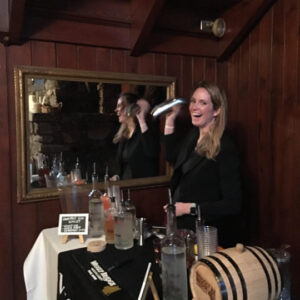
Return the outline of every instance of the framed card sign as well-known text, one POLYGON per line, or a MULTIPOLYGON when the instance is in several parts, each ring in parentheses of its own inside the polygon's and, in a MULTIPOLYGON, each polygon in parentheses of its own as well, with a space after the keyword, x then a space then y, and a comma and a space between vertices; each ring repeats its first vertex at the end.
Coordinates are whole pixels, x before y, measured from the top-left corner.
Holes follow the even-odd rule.
POLYGON ((88 218, 89 214, 79 213, 77 214, 60 214, 59 217, 58 234, 61 235, 87 235, 88 233, 88 218))

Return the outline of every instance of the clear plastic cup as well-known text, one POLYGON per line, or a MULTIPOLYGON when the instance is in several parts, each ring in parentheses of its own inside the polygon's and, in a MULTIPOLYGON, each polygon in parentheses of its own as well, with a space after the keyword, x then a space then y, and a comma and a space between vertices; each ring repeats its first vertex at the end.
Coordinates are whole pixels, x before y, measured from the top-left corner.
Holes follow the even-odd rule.
POLYGON ((200 225, 201 226, 197 226, 196 230, 197 238, 198 258, 198 260, 199 260, 204 257, 216 252, 217 251, 218 243, 218 232, 216 227, 200 225))

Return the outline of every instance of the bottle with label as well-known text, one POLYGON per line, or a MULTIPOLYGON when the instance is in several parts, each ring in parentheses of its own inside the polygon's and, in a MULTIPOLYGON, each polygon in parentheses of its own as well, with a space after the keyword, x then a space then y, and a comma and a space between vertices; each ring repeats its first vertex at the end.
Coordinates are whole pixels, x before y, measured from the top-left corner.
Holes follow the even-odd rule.
POLYGON ((112 194, 111 191, 111 187, 109 187, 108 192, 110 199, 110 204, 109 208, 104 210, 104 226, 105 238, 106 242, 110 244, 114 244, 114 217, 116 210, 115 202, 115 198, 112 194))
POLYGON ((124 207, 125 211, 130 212, 132 216, 132 228, 134 237, 135 237, 136 231, 136 208, 133 203, 130 197, 130 189, 128 189, 127 192, 127 198, 124 202, 124 207))
POLYGON ((188 298, 187 278, 186 259, 186 254, 185 243, 183 239, 176 234, 177 229, 176 222, 175 205, 172 201, 171 195, 169 190, 169 202, 167 208, 167 235, 162 239, 161 244, 161 253, 162 275, 163 297, 164 300, 187 300, 188 298))
POLYGON ((99 237, 104 234, 104 213, 103 206, 101 198, 101 192, 97 189, 96 185, 98 180, 96 173, 96 163, 93 164, 92 185, 92 189, 90 193, 89 194, 89 235, 93 237, 99 237))

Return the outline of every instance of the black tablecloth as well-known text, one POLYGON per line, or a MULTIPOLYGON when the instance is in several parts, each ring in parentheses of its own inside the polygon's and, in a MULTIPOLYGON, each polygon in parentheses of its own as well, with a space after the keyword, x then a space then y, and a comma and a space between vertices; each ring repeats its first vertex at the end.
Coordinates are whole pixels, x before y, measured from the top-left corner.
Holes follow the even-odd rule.
MULTIPOLYGON (((147 268, 149 262, 152 263, 151 271, 153 272, 153 279, 161 299, 161 283, 158 266, 154 262, 154 253, 152 243, 153 238, 148 238, 142 247, 136 245, 132 248, 128 250, 119 250, 115 249, 114 245, 107 245, 105 250, 99 253, 94 253, 88 252, 86 248, 83 248, 60 253, 58 259, 58 267, 59 275, 57 300, 86 300, 100 300, 104 299, 109 300, 137 300, 147 268), (109 267, 121 264, 111 271, 108 271, 109 267), (114 281, 110 282, 106 274, 114 281), (107 282, 99 279, 107 278, 107 282), (122 262, 126 263, 122 265, 122 262)), ((149 292, 148 299, 152 299, 149 292)))

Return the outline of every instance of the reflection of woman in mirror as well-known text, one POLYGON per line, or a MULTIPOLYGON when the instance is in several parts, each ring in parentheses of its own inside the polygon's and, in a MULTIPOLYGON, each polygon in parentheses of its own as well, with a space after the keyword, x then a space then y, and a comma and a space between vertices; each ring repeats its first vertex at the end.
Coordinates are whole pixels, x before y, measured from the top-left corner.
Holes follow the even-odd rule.
POLYGON ((173 199, 176 203, 176 214, 179 228, 187 228, 195 230, 195 204, 200 205, 201 214, 207 225, 212 225, 218 227, 220 244, 228 247, 239 240, 238 232, 239 216, 241 210, 242 200, 239 167, 239 160, 236 147, 228 134, 224 132, 226 115, 226 97, 216 84, 200 82, 194 91, 190 100, 189 111, 193 127, 180 146, 176 140, 175 129, 175 120, 181 108, 180 106, 176 106, 166 115, 165 129, 166 155, 169 162, 174 163, 174 171, 171 182, 171 188, 173 199))
POLYGON ((154 124, 148 120, 150 105, 146 99, 139 99, 137 95, 132 93, 122 93, 119 98, 115 110, 121 125, 113 140, 114 143, 118 143, 117 157, 119 164, 119 174, 112 177, 111 180, 114 181, 118 179, 126 179, 147 177, 158 176, 159 158, 159 133, 158 129, 154 124))

